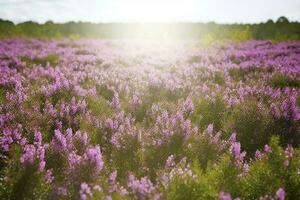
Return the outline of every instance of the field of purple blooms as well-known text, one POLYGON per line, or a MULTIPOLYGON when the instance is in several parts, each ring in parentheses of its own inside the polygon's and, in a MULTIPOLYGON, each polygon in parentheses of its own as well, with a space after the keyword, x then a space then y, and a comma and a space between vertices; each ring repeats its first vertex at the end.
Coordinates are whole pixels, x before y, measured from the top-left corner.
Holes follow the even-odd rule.
POLYGON ((197 41, 109 40, 29 40, 16 39, 0 41, 0 199, 79 199, 83 200, 114 199, 217 199, 225 200, 238 199, 300 199, 300 42, 273 43, 269 41, 249 41, 238 43, 204 45, 197 41))

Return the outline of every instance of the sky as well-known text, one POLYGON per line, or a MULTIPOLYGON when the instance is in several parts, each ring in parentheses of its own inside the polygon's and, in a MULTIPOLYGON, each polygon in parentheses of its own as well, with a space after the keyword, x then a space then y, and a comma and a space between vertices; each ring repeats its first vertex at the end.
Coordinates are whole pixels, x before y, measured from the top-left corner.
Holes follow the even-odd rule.
POLYGON ((172 22, 176 21, 183 22, 208 22, 213 21, 219 23, 257 23, 266 21, 271 18, 275 21, 281 16, 286 16, 291 21, 300 21, 300 0, 0 0, 0 18, 10 20, 16 23, 30 20, 42 23, 49 20, 56 22, 79 21, 102 22, 172 22))

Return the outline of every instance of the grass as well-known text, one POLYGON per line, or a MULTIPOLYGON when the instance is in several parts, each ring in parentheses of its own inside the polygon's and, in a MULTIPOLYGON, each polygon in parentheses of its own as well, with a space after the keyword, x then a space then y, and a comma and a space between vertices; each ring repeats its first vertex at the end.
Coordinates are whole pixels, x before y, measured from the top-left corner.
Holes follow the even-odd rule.
POLYGON ((283 88, 288 87, 299 88, 300 86, 300 80, 289 76, 284 74, 277 74, 273 76, 272 77, 268 82, 269 85, 275 88, 283 88))

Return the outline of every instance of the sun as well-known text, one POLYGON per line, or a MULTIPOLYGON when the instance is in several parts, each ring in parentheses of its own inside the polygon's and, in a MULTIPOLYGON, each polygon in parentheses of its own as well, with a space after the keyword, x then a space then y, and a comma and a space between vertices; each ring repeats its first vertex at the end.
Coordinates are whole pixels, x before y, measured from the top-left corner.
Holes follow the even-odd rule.
POLYGON ((166 22, 179 21, 183 21, 188 18, 195 13, 195 2, 191 0, 181 1, 183 0, 153 0, 149 1, 143 0, 129 0, 123 2, 121 7, 117 10, 119 11, 119 16, 122 17, 122 20, 128 22, 166 22))

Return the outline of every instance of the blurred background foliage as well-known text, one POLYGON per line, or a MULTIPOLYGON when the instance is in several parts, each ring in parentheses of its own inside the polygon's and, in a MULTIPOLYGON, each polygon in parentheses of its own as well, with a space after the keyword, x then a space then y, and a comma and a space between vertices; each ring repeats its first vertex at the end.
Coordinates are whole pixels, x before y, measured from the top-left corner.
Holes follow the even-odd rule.
POLYGON ((120 23, 101 23, 79 22, 55 23, 51 21, 41 24, 31 21, 24 22, 17 24, 7 20, 0 19, 0 38, 17 38, 17 37, 47 39, 74 38, 72 39, 83 38, 157 38, 168 39, 172 38, 179 39, 201 39, 206 42, 209 43, 217 39, 220 40, 237 40, 239 41, 252 39, 259 40, 271 40, 275 41, 296 40, 300 39, 300 22, 291 22, 285 17, 281 17, 275 22, 269 19, 266 23, 252 24, 217 24, 213 22, 205 23, 120 23))

